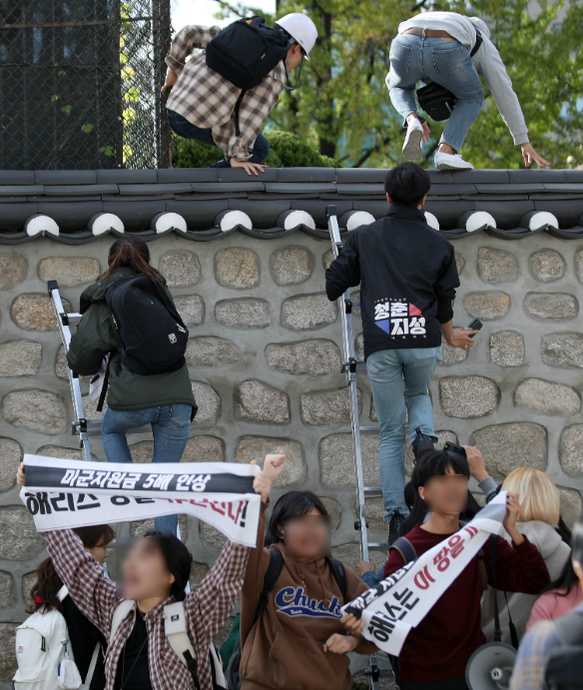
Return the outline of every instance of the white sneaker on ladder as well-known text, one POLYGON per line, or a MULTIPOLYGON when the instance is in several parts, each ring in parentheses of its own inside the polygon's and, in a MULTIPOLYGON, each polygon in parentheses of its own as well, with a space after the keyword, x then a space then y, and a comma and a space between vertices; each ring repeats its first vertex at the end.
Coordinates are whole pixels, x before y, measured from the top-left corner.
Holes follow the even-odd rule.
POLYGON ((403 155, 409 160, 415 160, 421 157, 422 153, 422 141, 424 134, 422 125, 419 119, 413 117, 411 121, 408 125, 407 131, 402 149, 403 155))

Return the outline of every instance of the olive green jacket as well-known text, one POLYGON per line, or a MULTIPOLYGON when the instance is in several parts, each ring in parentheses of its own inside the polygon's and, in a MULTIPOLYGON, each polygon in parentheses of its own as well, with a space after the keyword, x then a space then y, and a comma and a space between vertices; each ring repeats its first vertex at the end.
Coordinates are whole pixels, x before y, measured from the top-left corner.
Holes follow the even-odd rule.
POLYGON ((106 292, 110 286, 119 281, 134 276, 135 272, 129 268, 114 270, 110 276, 91 285, 82 293, 80 301, 80 310, 83 316, 79 324, 77 332, 73 335, 67 357, 70 368, 80 376, 89 376, 98 372, 105 354, 111 353, 108 399, 108 406, 116 410, 135 410, 174 404, 187 404, 192 406, 195 413, 197 408, 192 391, 187 365, 174 372, 146 376, 137 374, 128 369, 122 362, 122 345, 105 299, 106 292))

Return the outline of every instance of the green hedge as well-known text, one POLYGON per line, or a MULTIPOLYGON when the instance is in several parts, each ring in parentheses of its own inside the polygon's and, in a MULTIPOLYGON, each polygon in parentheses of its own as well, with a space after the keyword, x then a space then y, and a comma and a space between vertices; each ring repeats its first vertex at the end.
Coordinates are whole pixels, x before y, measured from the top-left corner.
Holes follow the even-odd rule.
MULTIPOLYGON (((310 146, 298 136, 289 132, 275 131, 268 131, 264 133, 271 145, 271 151, 264 164, 274 167, 342 167, 337 161, 322 155, 310 146)), ((222 151, 216 147, 203 144, 197 141, 174 136, 173 141, 173 168, 204 168, 220 160, 223 156, 222 151)))

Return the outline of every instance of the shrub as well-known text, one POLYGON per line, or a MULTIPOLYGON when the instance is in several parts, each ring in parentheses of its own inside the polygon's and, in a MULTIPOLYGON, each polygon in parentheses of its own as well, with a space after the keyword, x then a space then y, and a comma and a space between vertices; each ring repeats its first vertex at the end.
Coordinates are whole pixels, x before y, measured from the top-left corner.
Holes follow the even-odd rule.
MULTIPOLYGON (((337 161, 322 155, 311 147, 297 135, 288 132, 274 131, 266 131, 265 135, 271 143, 271 150, 264 164, 273 167, 341 167, 337 161)), ((223 156, 222 151, 216 147, 210 146, 197 141, 174 136, 172 144, 173 152, 173 168, 201 168, 206 167, 220 160, 223 156)))

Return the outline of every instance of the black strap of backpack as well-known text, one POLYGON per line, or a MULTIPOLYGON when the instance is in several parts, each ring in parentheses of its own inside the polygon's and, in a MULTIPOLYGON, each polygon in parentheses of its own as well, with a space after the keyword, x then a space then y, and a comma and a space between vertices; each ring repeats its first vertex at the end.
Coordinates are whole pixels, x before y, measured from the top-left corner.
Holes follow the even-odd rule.
POLYGON ((200 682, 199 680, 197 668, 197 662, 195 658, 191 654, 189 650, 184 651, 184 657, 188 668, 193 680, 196 690, 201 690, 200 682))
POLYGON ((514 648, 518 650, 519 642, 517 633, 516 628, 514 624, 512 619, 510 610, 506 591, 504 591, 504 595, 506 603, 506 609, 508 613, 509 623, 509 627, 511 639, 511 643, 514 648))
POLYGON ((283 554, 277 547, 269 550, 270 562, 264 578, 264 582, 263 587, 255 614, 254 621, 254 625, 263 613, 266 607, 269 594, 274 587, 284 565, 284 559, 283 554))
POLYGON ((112 354, 110 353, 105 372, 102 386, 98 403, 97 408, 96 407, 97 412, 102 412, 107 394, 109 383, 110 369, 112 354))
POLYGON ((239 113, 241 105, 243 98, 246 93, 246 90, 242 90, 237 100, 234 108, 235 124, 235 133, 237 137, 241 135, 239 119, 239 113))
POLYGON ((470 57, 474 58, 473 57, 477 52, 482 44, 483 40, 482 34, 481 33, 478 28, 475 28, 476 36, 476 41, 470 53, 470 57))
POLYGON ((417 560, 418 556, 415 549, 413 545, 408 539, 404 537, 399 537, 389 548, 389 552, 392 550, 396 550, 401 556, 403 560, 405 565, 412 561, 417 560))
POLYGON ((347 579, 346 570, 343 563, 336 559, 327 556, 326 560, 331 570, 335 580, 341 592, 344 602, 346 602, 347 596, 347 579))

